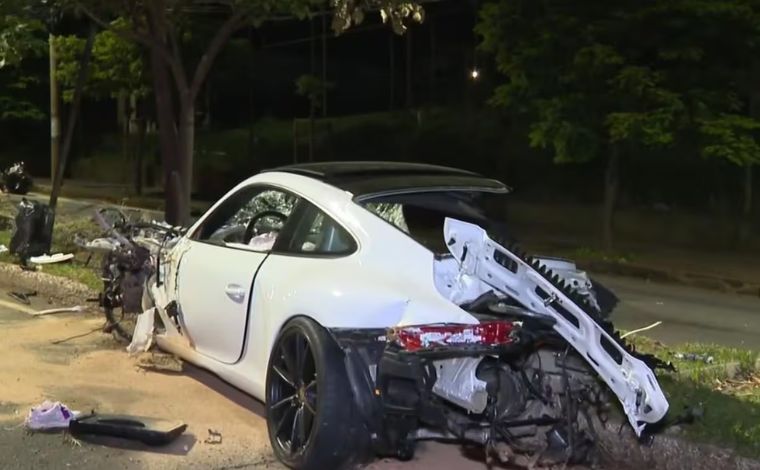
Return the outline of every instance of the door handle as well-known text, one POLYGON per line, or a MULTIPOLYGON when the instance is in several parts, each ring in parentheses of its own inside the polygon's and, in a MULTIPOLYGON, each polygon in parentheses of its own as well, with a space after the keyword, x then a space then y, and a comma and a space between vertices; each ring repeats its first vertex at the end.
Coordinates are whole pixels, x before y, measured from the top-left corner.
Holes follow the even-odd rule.
POLYGON ((236 284, 228 284, 225 289, 226 295, 232 300, 238 303, 242 302, 245 297, 245 290, 240 285, 236 284))

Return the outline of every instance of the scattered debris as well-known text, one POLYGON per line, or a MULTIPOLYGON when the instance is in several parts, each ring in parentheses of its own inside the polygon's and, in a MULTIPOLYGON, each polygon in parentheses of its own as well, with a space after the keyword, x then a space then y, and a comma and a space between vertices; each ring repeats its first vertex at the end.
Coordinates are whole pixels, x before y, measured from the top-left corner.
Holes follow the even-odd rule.
POLYGON ((0 175, 0 188, 3 192, 7 192, 13 194, 20 194, 25 195, 33 188, 33 181, 25 166, 25 162, 19 161, 5 169, 0 175))
POLYGON ((151 353, 151 354, 143 356, 138 360, 137 366, 146 371, 168 373, 179 373, 183 371, 183 362, 174 355, 162 353, 151 353))
POLYGON ((69 431, 74 435, 94 435, 114 437, 138 441, 151 446, 159 446, 169 444, 181 435, 187 429, 187 424, 180 422, 154 418, 136 416, 99 414, 93 411, 91 414, 71 420, 69 424, 69 431))
POLYGON ((29 262, 36 264, 49 264, 58 263, 70 260, 74 258, 74 254, 71 253, 67 254, 59 253, 51 255, 34 256, 29 258, 29 262))
POLYGON ((80 414, 78 411, 73 411, 59 402, 52 402, 47 400, 39 405, 32 408, 25 419, 24 423, 27 428, 32 431, 65 429, 69 427, 70 422, 80 414))
POLYGON ((29 258, 42 255, 49 252, 52 241, 52 231, 53 217, 52 210, 45 204, 23 198, 18 206, 18 210, 15 220, 15 228, 9 246, 11 253, 18 256, 22 266, 26 266, 29 258))
POLYGON ((208 431, 208 436, 204 441, 204 443, 209 444, 221 444, 222 442, 222 433, 217 430, 209 428, 208 431))
POLYGON ((716 385, 715 390, 737 396, 742 396, 756 394, 760 389, 760 374, 754 373, 746 377, 739 379, 716 380, 716 385))
POLYGON ((126 348, 127 352, 132 355, 142 352, 147 352, 153 344, 153 337, 155 312, 155 308, 151 307, 138 316, 132 336, 132 340, 126 348))
POLYGON ((69 432, 65 432, 63 436, 65 442, 69 444, 74 447, 81 447, 82 445, 81 441, 72 436, 69 432))
POLYGON ((51 341, 51 344, 56 345, 64 343, 72 340, 77 339, 88 336, 96 332, 103 332, 106 326, 104 325, 85 332, 84 333, 72 336, 58 340, 51 341))
POLYGON ((35 316, 41 316, 60 313, 79 313, 85 311, 85 308, 82 306, 76 306, 72 307, 68 307, 48 309, 36 312, 30 315, 35 316))
POLYGON ((37 295, 37 291, 26 292, 28 293, 18 292, 13 291, 8 293, 9 296, 15 300, 26 305, 31 305, 29 298, 37 295))
POLYGON ((621 334, 621 339, 626 337, 632 335, 646 331, 647 331, 656 327, 663 323, 661 322, 663 321, 658 321, 654 323, 645 327, 630 331, 622 335, 621 334))
POLYGON ((706 364, 713 364, 714 360, 713 356, 703 354, 689 353, 683 353, 677 352, 672 355, 677 359, 686 361, 697 362, 703 362, 706 364))

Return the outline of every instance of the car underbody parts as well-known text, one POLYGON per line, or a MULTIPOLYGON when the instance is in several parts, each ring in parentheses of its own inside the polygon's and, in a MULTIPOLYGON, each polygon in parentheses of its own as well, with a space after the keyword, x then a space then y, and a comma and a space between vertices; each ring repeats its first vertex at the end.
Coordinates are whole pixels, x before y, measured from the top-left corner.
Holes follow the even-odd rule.
POLYGON ((663 365, 650 357, 638 354, 622 340, 609 322, 603 319, 598 310, 582 296, 577 293, 558 275, 554 273, 538 260, 528 256, 514 246, 508 248, 491 239, 482 227, 453 219, 446 218, 444 230, 447 244, 452 255, 460 262, 460 276, 480 279, 501 294, 517 302, 530 311, 553 317, 556 321, 553 329, 567 341, 610 388, 620 401, 631 425, 639 436, 644 432, 646 425, 656 423, 664 418, 668 410, 668 403, 650 367, 663 365))
POLYGON ((102 414, 93 413, 88 415, 75 418, 69 422, 69 431, 76 436, 84 435, 107 436, 139 441, 149 446, 159 446, 169 444, 180 436, 187 429, 187 424, 181 422, 169 421, 161 419, 133 416, 102 414))
POLYGON ((477 340, 456 331, 478 331, 479 325, 455 325, 451 324, 371 330, 330 330, 344 352, 347 370, 357 406, 372 439, 373 451, 378 455, 406 459, 411 458, 417 441, 427 439, 447 439, 471 442, 490 447, 507 442, 512 447, 515 457, 527 454, 538 456, 543 463, 581 462, 587 460, 592 441, 591 428, 581 414, 602 402, 601 384, 577 355, 549 328, 542 334, 525 327, 523 322, 502 320, 485 322, 481 325, 500 323, 499 331, 509 330, 509 341, 498 341, 484 334, 477 340), (411 341, 398 333, 403 330, 416 331, 421 335, 446 331, 455 336, 470 338, 467 342, 437 341, 420 346, 421 341, 411 341))

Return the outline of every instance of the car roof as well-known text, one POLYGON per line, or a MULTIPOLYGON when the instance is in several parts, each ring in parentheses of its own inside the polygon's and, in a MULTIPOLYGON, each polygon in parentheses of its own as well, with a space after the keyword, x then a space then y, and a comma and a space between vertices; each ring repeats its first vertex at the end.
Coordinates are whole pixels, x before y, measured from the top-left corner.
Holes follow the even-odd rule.
POLYGON ((349 161, 347 162, 321 162, 294 164, 268 169, 263 172, 285 172, 310 177, 350 192, 357 198, 364 199, 389 194, 424 191, 444 191, 461 190, 506 193, 511 190, 505 184, 497 180, 487 178, 477 173, 461 169, 422 163, 379 161, 349 161))

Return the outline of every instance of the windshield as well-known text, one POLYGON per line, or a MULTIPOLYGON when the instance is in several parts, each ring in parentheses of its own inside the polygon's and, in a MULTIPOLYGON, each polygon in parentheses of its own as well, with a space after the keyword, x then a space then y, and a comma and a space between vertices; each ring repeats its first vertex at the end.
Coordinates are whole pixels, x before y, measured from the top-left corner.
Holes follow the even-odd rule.
POLYGON ((506 194, 498 194, 476 191, 449 191, 447 192, 432 192, 398 195, 374 198, 360 201, 359 204, 401 230, 436 254, 444 254, 448 253, 443 234, 444 221, 447 217, 454 218, 479 225, 488 230, 503 230, 506 217, 506 194))

